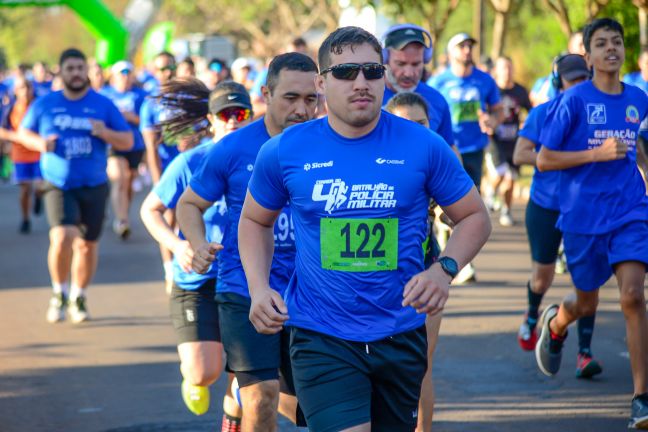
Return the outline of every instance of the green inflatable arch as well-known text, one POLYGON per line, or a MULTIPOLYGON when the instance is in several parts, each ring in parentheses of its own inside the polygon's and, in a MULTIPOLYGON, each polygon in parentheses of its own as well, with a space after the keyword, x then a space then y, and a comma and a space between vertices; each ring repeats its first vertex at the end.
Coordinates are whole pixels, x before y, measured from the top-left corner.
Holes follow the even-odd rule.
POLYGON ((97 62, 103 66, 108 66, 127 57, 128 32, 121 23, 111 12, 101 0, 0 0, 0 6, 66 6, 72 9, 78 16, 84 25, 97 40, 96 55, 97 62))

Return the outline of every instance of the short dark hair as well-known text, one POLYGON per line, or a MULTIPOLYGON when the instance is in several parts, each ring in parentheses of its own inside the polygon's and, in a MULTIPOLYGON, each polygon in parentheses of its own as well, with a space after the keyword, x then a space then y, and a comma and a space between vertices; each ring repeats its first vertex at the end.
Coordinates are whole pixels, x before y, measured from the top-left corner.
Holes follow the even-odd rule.
POLYGON ((84 61, 87 61, 86 57, 84 53, 78 49, 74 48, 68 48, 62 52, 59 58, 59 66, 62 66, 65 61, 71 58, 75 58, 80 59, 84 61))
POLYGON ((327 37, 319 48, 318 59, 320 70, 327 69, 331 64, 330 54, 341 54, 346 47, 350 47, 352 51, 354 47, 365 44, 369 44, 380 57, 380 64, 383 64, 382 48, 381 44, 375 36, 367 31, 359 27, 350 26, 338 28, 327 37))
POLYGON ((175 65, 175 56, 171 53, 167 51, 161 51, 155 56, 155 60, 156 59, 160 57, 165 57, 169 58, 175 65))
POLYGON ((301 37, 296 37, 298 38, 293 39, 291 43, 291 44, 293 47, 297 47, 301 46, 303 47, 307 47, 307 43, 305 39, 301 37))
POLYGON ((623 39, 624 37, 624 30, 622 25, 617 21, 611 18, 599 18, 601 19, 596 19, 584 28, 583 33, 583 41, 586 52, 591 53, 591 44, 592 38, 595 32, 600 29, 607 29, 620 34, 623 39))
POLYGON ((391 98, 385 107, 385 110, 391 113, 393 113, 397 108, 405 106, 418 106, 422 108, 429 122, 429 107, 427 101, 423 97, 416 93, 412 92, 401 92, 403 93, 398 93, 391 98))
POLYGON ((284 70, 307 72, 318 72, 317 66, 311 58, 301 53, 292 52, 281 54, 273 58, 268 67, 268 69, 266 85, 272 94, 277 85, 280 72, 284 70))
POLYGON ((195 67, 195 64, 192 58, 188 56, 189 57, 185 57, 181 62, 180 60, 180 64, 186 64, 192 67, 195 67))

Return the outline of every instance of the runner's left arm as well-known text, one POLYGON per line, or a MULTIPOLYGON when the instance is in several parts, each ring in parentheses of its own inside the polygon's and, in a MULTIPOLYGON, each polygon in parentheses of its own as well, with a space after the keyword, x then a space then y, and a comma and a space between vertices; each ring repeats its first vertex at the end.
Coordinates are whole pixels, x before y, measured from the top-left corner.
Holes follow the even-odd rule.
POLYGON ((101 120, 91 120, 92 128, 92 135, 96 136, 112 146, 115 149, 121 151, 129 151, 133 146, 134 140, 133 133, 129 130, 124 131, 114 130, 110 128, 101 120))

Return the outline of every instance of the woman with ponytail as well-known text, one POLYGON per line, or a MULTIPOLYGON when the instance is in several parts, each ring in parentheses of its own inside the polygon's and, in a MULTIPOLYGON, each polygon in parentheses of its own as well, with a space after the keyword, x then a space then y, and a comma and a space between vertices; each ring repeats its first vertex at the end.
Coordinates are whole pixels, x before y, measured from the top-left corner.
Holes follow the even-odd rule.
MULTIPOLYGON (((141 208, 141 217, 149 232, 161 245, 173 251, 173 285, 170 298, 170 311, 177 338, 183 378, 182 390, 183 398, 189 410, 198 415, 204 414, 209 406, 209 386, 218 379, 222 370, 222 347, 219 328, 218 309, 215 299, 217 268, 215 264, 204 274, 193 272, 191 266, 194 251, 181 232, 176 233, 163 217, 164 212, 174 208, 209 149, 224 136, 248 124, 252 118, 252 107, 248 93, 244 87, 234 82, 221 82, 211 93, 201 81, 189 78, 170 82, 162 87, 159 100, 173 114, 161 124, 165 134, 180 138, 185 151, 175 158, 163 174, 159 182, 147 196, 141 208)), ((204 213, 205 233, 208 242, 221 242, 224 228, 226 208, 222 199, 204 213)), ((241 415, 240 408, 228 390, 224 400, 223 430, 238 430, 241 415)))

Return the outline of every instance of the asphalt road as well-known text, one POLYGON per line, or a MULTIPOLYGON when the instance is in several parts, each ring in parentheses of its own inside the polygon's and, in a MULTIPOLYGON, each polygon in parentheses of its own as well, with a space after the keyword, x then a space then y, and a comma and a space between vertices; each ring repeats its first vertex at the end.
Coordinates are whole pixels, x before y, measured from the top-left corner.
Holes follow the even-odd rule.
MULTIPOLYGON (((173 332, 170 322, 157 246, 145 231, 133 208, 133 236, 126 242, 121 241, 108 229, 103 233, 98 273, 89 291, 88 304, 93 320, 82 325, 45 323, 45 315, 50 289, 46 266, 47 226, 43 216, 34 220, 31 235, 18 235, 17 188, 0 184, 0 432, 64 431, 68 432, 211 431, 220 429, 220 398, 224 391, 224 376, 212 387, 212 407, 206 415, 197 418, 185 409, 179 390, 181 379, 173 332)), ((519 224, 508 229, 497 226, 491 239, 476 261, 478 284, 453 288, 442 326, 434 367, 437 398, 434 431, 625 431, 632 387, 624 337, 625 331, 616 288, 610 282, 602 291, 593 344, 594 352, 604 365, 604 374, 590 382, 574 378, 577 345, 575 328, 567 341, 562 371, 555 377, 549 379, 537 371, 533 354, 520 351, 515 336, 526 302, 525 284, 529 275, 529 258, 520 205, 514 209, 519 224)), ((571 290, 569 277, 559 275, 544 304, 556 301, 571 290)), ((294 429, 282 419, 280 429, 286 431, 294 429)))

